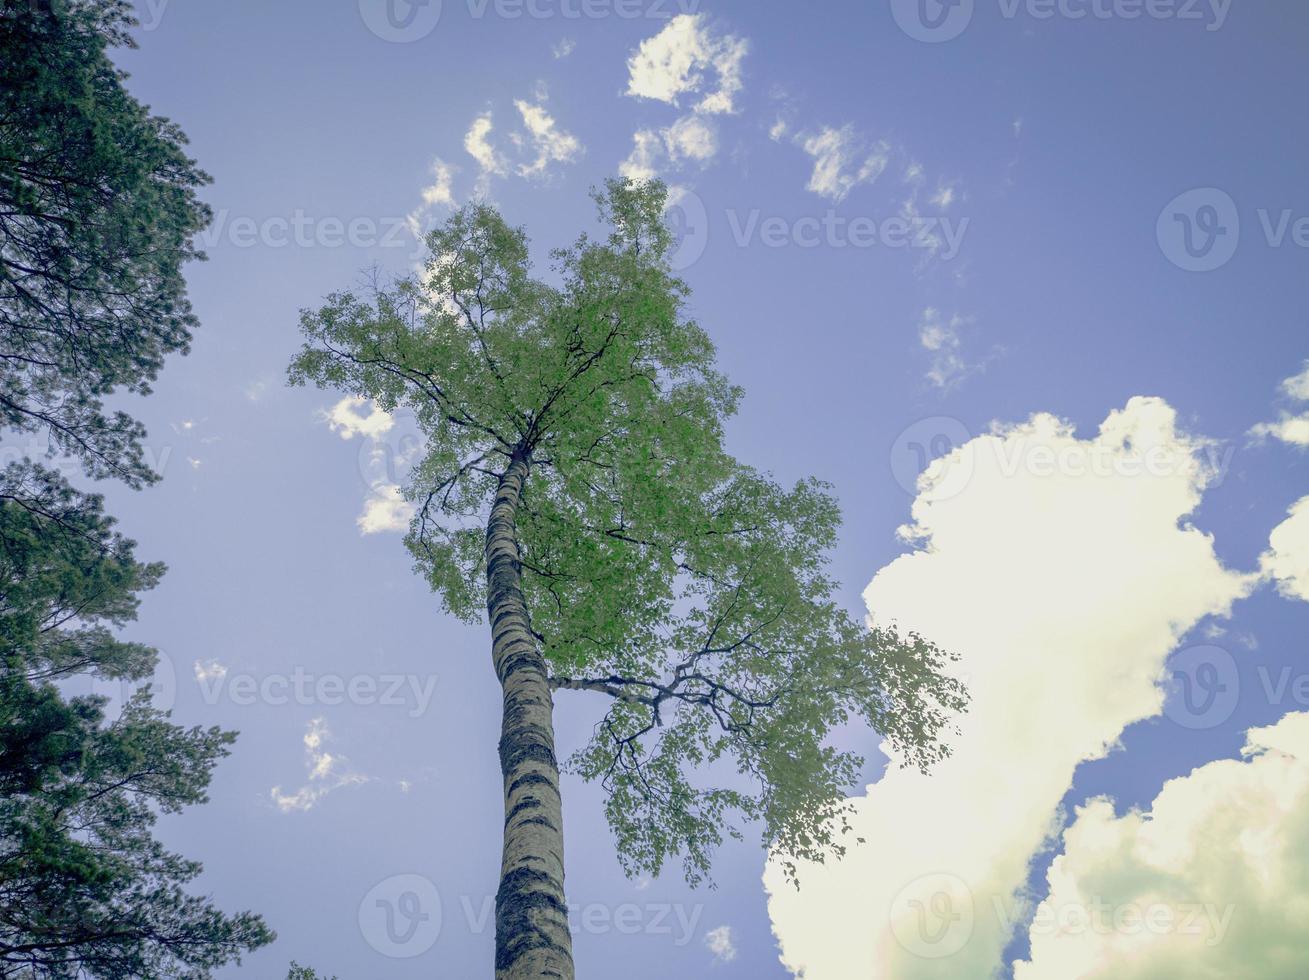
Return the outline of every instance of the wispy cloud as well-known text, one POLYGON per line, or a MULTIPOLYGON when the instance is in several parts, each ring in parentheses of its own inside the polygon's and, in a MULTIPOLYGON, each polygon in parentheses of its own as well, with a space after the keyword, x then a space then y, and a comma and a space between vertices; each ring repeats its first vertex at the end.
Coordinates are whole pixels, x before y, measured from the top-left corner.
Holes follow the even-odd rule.
POLYGON ((798 143, 815 163, 806 189, 836 202, 843 201, 856 186, 874 182, 885 170, 889 161, 890 145, 882 140, 869 147, 860 139, 852 125, 848 124, 840 128, 824 127, 817 133, 798 137, 798 143))
POLYGON ((553 116, 539 103, 535 104, 522 100, 516 100, 515 104, 528 134, 527 147, 535 157, 517 168, 521 177, 536 178, 545 176, 553 163, 567 164, 575 160, 582 154, 582 145, 576 137, 560 128, 553 116))
MULTIPOLYGON (((1251 436, 1260 441, 1270 437, 1298 447, 1309 447, 1309 410, 1303 410, 1298 412, 1282 411, 1277 421, 1261 423, 1251 430, 1251 436)), ((1302 403, 1309 402, 1309 362, 1305 362, 1302 372, 1283 381, 1280 387, 1281 394, 1290 401, 1302 403)))
POLYGON ((661 171, 677 167, 687 161, 694 161, 703 165, 714 158, 718 150, 717 132, 712 122, 704 117, 693 114, 682 118, 667 128, 638 130, 634 135, 634 144, 632 152, 619 168, 621 175, 634 179, 649 179, 658 175, 661 171))
POLYGON ((579 139, 561 126, 545 105, 548 95, 545 85, 537 83, 532 100, 516 99, 514 103, 523 128, 510 133, 507 138, 513 153, 500 149, 493 140, 495 129, 492 111, 488 110, 476 116, 465 136, 464 148, 478 164, 477 195, 489 197, 492 178, 506 177, 511 174, 530 179, 542 179, 552 175, 555 166, 575 162, 585 151, 579 139))
POLYGON ((412 234, 417 238, 423 238, 435 211, 444 208, 452 208, 456 206, 453 188, 453 184, 456 168, 437 156, 432 163, 432 182, 420 190, 421 204, 407 216, 407 224, 412 234))
POLYGON ((737 958, 737 949, 734 942, 731 926, 723 925, 709 931, 705 936, 705 944, 718 963, 729 963, 737 958))
POLYGON ((918 327, 919 345, 932 356, 927 378, 934 387, 945 390, 954 387, 970 374, 980 369, 980 364, 970 364, 964 357, 962 331, 972 323, 971 319, 955 314, 946 319, 938 308, 930 307, 923 311, 918 327))
POLYGON ((283 792, 281 786, 276 786, 269 792, 273 802, 281 812, 308 811, 318 804, 326 795, 338 789, 368 782, 367 777, 351 771, 346 767, 346 760, 329 752, 325 746, 331 735, 326 722, 323 718, 315 718, 310 722, 303 739, 306 758, 307 782, 292 793, 283 792))

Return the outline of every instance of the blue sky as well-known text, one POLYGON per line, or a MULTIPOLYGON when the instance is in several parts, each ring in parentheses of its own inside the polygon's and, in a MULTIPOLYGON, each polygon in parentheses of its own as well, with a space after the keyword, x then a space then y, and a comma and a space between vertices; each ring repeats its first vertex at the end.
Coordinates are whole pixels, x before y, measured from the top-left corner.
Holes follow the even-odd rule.
MULTIPOLYGON (((162 824, 167 841, 207 865, 202 884, 225 906, 263 911, 282 938, 229 975, 276 977, 292 957, 347 978, 484 975, 493 943, 487 910, 499 857, 498 699, 483 629, 454 623, 410 569, 387 486, 402 480, 407 420, 377 418, 324 392, 286 389, 284 368, 298 346, 298 312, 372 267, 403 274, 416 258, 413 233, 479 193, 529 230, 539 256, 595 224, 589 189, 622 170, 673 184, 693 307, 747 398, 729 434, 739 456, 788 480, 811 474, 833 482, 847 519, 833 565, 850 608, 897 620, 962 644, 970 672, 1027 684, 1020 701, 982 704, 978 718, 1010 717, 1030 731, 965 735, 990 783, 855 787, 875 838, 844 872, 769 908, 764 853, 753 840, 722 850, 713 891, 622 878, 594 789, 568 781, 565 817, 579 975, 790 977, 778 954, 812 978, 978 975, 1036 950, 1025 977, 1068 976, 1069 962, 1130 976, 1110 939, 1093 932, 1071 951, 1018 915, 1010 937, 990 913, 1024 883, 1058 912, 1086 882, 1150 878, 1095 849, 1174 779, 1215 782, 1212 830, 1231 779, 1296 783, 1294 716, 1242 757, 1248 731, 1309 708, 1297 692, 1309 615, 1304 528, 1287 513, 1308 491, 1302 372, 1306 357, 1306 128, 1296 114, 1309 16, 1297 3, 1100 0, 789 4, 663 0, 453 0, 411 8, 402 0, 262 3, 141 2, 140 50, 118 53, 135 94, 189 133, 217 219, 188 278, 201 325, 191 356, 170 362, 152 398, 135 405, 166 480, 141 494, 104 487, 126 531, 172 570, 129 632, 162 648, 180 721, 238 727, 243 737, 215 779, 210 805, 162 824), (921 877, 927 909, 964 909, 931 875, 964 885, 969 929, 959 953, 905 939, 896 905, 921 877), (1231 703, 1198 719, 1156 693, 1170 652, 1191 684, 1233 681, 1231 703), (987 785, 1007 787, 1018 834, 983 816, 987 785), (924 841, 925 805, 948 811, 945 848, 924 841), (1009 785, 1011 771, 1040 772, 1041 789, 1009 785), (936 544, 896 536, 913 518, 936 544), (881 858, 899 852, 898 881, 883 880, 881 858), (1111 797, 1108 813, 1074 810, 1094 796, 1111 797), (1153 444, 1157 466, 1124 466, 1153 444), (1060 854, 1066 874, 1047 884, 1046 866, 1060 854), (387 935, 386 908, 410 927, 387 935), (1034 473, 1037 445, 1054 468, 1034 473), (916 484, 928 456, 947 457, 916 484)), ((1258 891, 1212 895, 1211 882, 1259 879, 1172 855, 1173 905, 1236 905, 1223 943, 1185 945, 1177 929, 1153 939, 1133 969, 1182 963, 1197 976, 1249 958, 1241 923, 1286 904, 1258 891)), ((597 717, 594 701, 559 698, 561 741, 576 746, 597 717)), ((1305 807, 1246 815, 1272 841, 1296 840, 1305 807)), ((841 737, 877 759, 875 735, 851 730, 841 737)), ((1118 908, 1156 900, 1123 892, 1118 908)))

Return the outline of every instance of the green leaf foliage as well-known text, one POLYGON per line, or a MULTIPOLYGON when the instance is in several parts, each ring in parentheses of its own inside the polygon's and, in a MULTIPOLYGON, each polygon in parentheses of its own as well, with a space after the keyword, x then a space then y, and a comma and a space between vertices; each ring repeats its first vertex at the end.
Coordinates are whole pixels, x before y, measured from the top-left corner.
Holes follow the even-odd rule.
POLYGON ((135 486, 155 479, 141 451, 142 426, 125 413, 105 411, 102 399, 118 390, 146 395, 167 353, 187 350, 194 322, 180 267, 197 254, 190 240, 209 220, 209 210, 197 201, 196 189, 209 180, 184 153, 185 137, 173 123, 152 115, 128 93, 106 50, 113 45, 130 45, 131 7, 122 0, 0 0, 0 427, 49 435, 53 448, 78 457, 94 476, 115 476, 135 486))
POLYGON ((430 256, 421 276, 334 296, 301 318, 306 342, 290 377, 370 398, 387 410, 413 410, 429 442, 405 489, 418 508, 407 542, 419 568, 453 614, 475 620, 486 602, 483 559, 487 510, 508 459, 527 458, 531 467, 516 521, 526 603, 556 690, 592 691, 610 699, 592 740, 570 760, 573 770, 604 785, 620 858, 629 873, 657 873, 674 857, 692 882, 706 877, 714 848, 752 821, 787 866, 843 851, 845 793, 864 764, 860 756, 830 746, 832 729, 859 719, 924 769, 947 752, 941 737, 966 697, 945 671, 951 657, 920 637, 865 626, 835 604, 826 565, 841 519, 828 487, 809 479, 789 489, 735 459, 724 446, 724 426, 742 395, 716 368, 714 344, 688 313, 689 288, 669 269, 664 185, 613 180, 597 198, 608 233, 555 252, 549 278, 533 278, 526 237, 487 205, 470 204, 427 238, 430 256))
POLYGON ((17 977, 198 978, 273 938, 261 919, 247 912, 228 917, 183 889, 202 867, 167 851, 151 835, 157 816, 203 802, 213 766, 227 754, 235 735, 215 728, 181 729, 151 705, 148 688, 137 691, 114 719, 105 718, 103 696, 70 697, 57 683, 77 674, 129 682, 147 680, 158 658, 153 648, 114 639, 109 629, 134 619, 140 593, 157 583, 163 567, 136 562, 133 543, 116 534, 97 497, 76 492, 55 474, 25 462, 10 466, 0 478, 0 974, 17 977))
MULTIPOLYGON (((232 732, 175 726, 141 689, 109 718, 104 697, 70 695, 70 679, 89 676, 125 683, 149 679, 158 656, 149 646, 116 638, 117 629, 135 618, 140 595, 157 584, 164 567, 136 561, 133 543, 117 534, 98 496, 78 492, 56 473, 25 460, 0 471, 0 976, 20 978, 200 978, 274 938, 258 915, 227 915, 185 890, 202 867, 166 850, 151 834, 158 815, 203 802, 213 766, 231 750, 232 732)), ((185 155, 182 132, 132 99, 106 51, 130 43, 130 6, 122 0, 0 0, 0 433, 45 435, 51 452, 74 456, 92 477, 113 476, 136 488, 157 478, 144 459, 142 425, 123 412, 107 412, 103 400, 116 393, 147 394, 167 354, 186 351, 194 323, 180 269, 196 253, 190 241, 210 216, 194 195, 207 179, 185 155)))

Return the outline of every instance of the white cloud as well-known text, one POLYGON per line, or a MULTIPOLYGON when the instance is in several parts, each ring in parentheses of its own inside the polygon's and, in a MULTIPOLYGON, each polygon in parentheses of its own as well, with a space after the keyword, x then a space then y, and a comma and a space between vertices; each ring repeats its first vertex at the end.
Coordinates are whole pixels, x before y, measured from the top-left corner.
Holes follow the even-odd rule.
POLYGON ((658 176, 658 169, 664 153, 663 137, 660 133, 650 129, 643 129, 634 133, 634 145, 632 153, 619 166, 620 175, 633 180, 648 180, 658 176))
POLYGON ((400 486, 392 481, 387 464, 410 464, 421 450, 422 440, 408 435, 398 438, 394 431, 396 418, 365 397, 345 397, 323 415, 332 430, 348 440, 360 435, 370 442, 368 457, 360 456, 361 463, 367 459, 367 465, 361 472, 371 487, 356 523, 363 535, 391 532, 406 532, 416 510, 415 505, 405 499, 400 486))
POLYGON ((779 117, 769 130, 769 138, 775 142, 779 142, 787 135, 789 128, 787 122, 779 117))
POLYGON ((1285 597, 1309 601, 1309 496, 1298 501, 1291 509, 1289 518, 1271 532, 1269 549, 1262 557, 1262 568, 1265 575, 1277 583, 1278 589, 1285 597))
POLYGON ((1281 387, 1284 394, 1291 399, 1299 401, 1309 401, 1309 360, 1303 367, 1301 373, 1284 381, 1281 387))
POLYGON ((452 191, 452 185, 454 169, 440 158, 436 158, 433 163, 432 170, 434 179, 433 183, 423 189, 421 193, 423 204, 428 207, 444 206, 453 207, 455 203, 452 191))
POLYGON ((284 793, 279 784, 269 792, 274 803, 281 812, 304 811, 311 809, 332 791, 346 786, 357 785, 368 781, 366 777, 344 768, 346 760, 327 751, 325 745, 331 734, 324 718, 315 718, 310 723, 303 738, 305 748, 308 782, 294 793, 284 793))
POLYGON ((511 133, 509 139, 516 151, 512 159, 494 145, 491 138, 494 128, 492 112, 488 110, 475 118, 465 137, 464 144, 466 150, 478 164, 477 195, 485 197, 490 193, 490 182, 493 177, 506 177, 512 172, 523 178, 541 178, 549 175, 552 164, 573 163, 585 150, 574 135, 562 129, 544 104, 548 96, 544 83, 539 83, 534 87, 533 100, 516 99, 514 103, 523 124, 523 130, 511 133))
POLYGON ((228 674, 228 668, 216 660, 212 659, 206 661, 196 660, 193 665, 194 675, 197 681, 202 682, 222 679, 228 674))
POLYGON ((718 132, 710 117, 735 111, 734 98, 741 88, 741 65, 749 44, 736 37, 713 34, 702 15, 682 15, 674 18, 660 34, 646 40, 629 60, 629 94, 678 105, 683 94, 704 92, 707 74, 716 74, 719 86, 692 106, 692 111, 665 128, 643 128, 634 133, 632 154, 618 166, 621 175, 638 180, 652 179, 665 170, 676 169, 688 161, 705 166, 719 151, 718 132))
POLYGON ((633 149, 628 158, 619 165, 620 174, 635 180, 646 180, 657 176, 661 169, 674 168, 689 160, 703 165, 713 158, 718 150, 717 132, 712 122, 701 116, 693 114, 678 119, 672 126, 658 130, 644 129, 635 132, 633 149))
POLYGON ((1171 977, 1211 980, 1245 977, 1271 980, 1309 976, 1309 944, 1305 943, 1305 919, 1309 912, 1309 713, 1292 713, 1271 727, 1250 730, 1241 760, 1214 761, 1166 784, 1146 813, 1134 811, 1117 818, 1111 800, 1098 799, 1078 809, 1076 821, 1063 833, 1063 851, 1048 870, 1049 893, 1032 924, 1030 960, 1015 964, 1015 980, 1144 980, 1171 977))
POLYGON ((718 962, 725 963, 735 960, 737 952, 730 926, 724 925, 709 931, 705 936, 705 944, 718 962))
MULTIPOLYGON (((1271 437, 1295 446, 1309 447, 1309 410, 1299 414, 1283 411, 1276 422, 1261 423, 1251 430, 1251 435, 1257 439, 1271 437)), ((1304 402, 1309 401, 1309 362, 1306 362, 1301 373, 1285 380, 1280 387, 1283 396, 1293 401, 1304 402)))
POLYGON ((1291 445, 1309 447, 1309 413, 1298 415, 1283 413, 1277 422, 1261 423, 1253 428, 1251 434, 1260 439, 1272 437, 1291 445))
POLYGON ((893 758, 882 779, 854 801, 853 831, 866 840, 840 861, 801 869, 799 893, 789 886, 774 863, 765 877, 783 962, 810 980, 989 977, 999 965, 1013 925, 994 916, 995 902, 1010 911, 1027 878, 1029 861, 1053 829, 1058 809, 1079 764, 1111 752, 1126 725, 1160 713, 1165 659, 1185 634, 1207 616, 1224 615, 1252 582, 1222 567, 1210 538, 1184 521, 1197 507, 1213 470, 1203 461, 1207 443, 1177 431, 1175 411, 1159 399, 1136 398, 1110 415, 1094 438, 1078 439, 1069 425, 1047 414, 972 440, 932 464, 921 479, 906 538, 919 546, 880 570, 864 594, 876 622, 896 622, 961 655, 955 669, 974 697, 951 756, 925 777, 893 758))
POLYGON ((412 518, 416 512, 416 506, 404 498, 401 488, 396 484, 383 483, 373 486, 371 495, 365 502, 364 509, 356 521, 363 535, 392 532, 407 532, 412 518))
POLYGON ((552 163, 570 163, 582 153, 582 145, 573 135, 560 129, 556 121, 542 105, 529 103, 523 100, 514 100, 528 133, 531 147, 535 155, 531 162, 519 166, 518 173, 525 177, 544 177, 552 163))
POLYGON ((475 118, 464 138, 464 148, 474 159, 479 167, 478 194, 485 196, 489 188, 489 181, 492 176, 504 176, 507 172, 507 165, 502 156, 491 143, 489 138, 494 129, 492 112, 488 111, 475 118))
POLYGON ((421 190, 421 204, 407 216, 407 224, 411 233, 418 239, 422 239, 429 230, 434 211, 439 208, 452 208, 456 206, 453 190, 453 180, 456 168, 437 157, 433 160, 432 171, 433 182, 421 190))
POLYGON ((680 119, 664 132, 664 137, 671 159, 675 162, 685 158, 701 162, 711 159, 716 153, 718 148, 716 131, 713 125, 700 116, 692 115, 680 119))
POLYGON ((884 171, 889 161, 889 145, 884 142, 877 143, 866 156, 853 126, 847 125, 839 129, 825 126, 818 134, 800 137, 799 142, 806 153, 814 159, 814 168, 806 189, 838 202, 843 201, 856 186, 874 182, 884 171))
POLYGON ((918 327, 919 341, 922 348, 932 354, 931 365, 927 373, 928 380, 939 389, 950 389, 978 367, 970 364, 963 358, 961 330, 970 324, 971 320, 956 314, 946 320, 938 309, 930 307, 924 310, 918 327))
POLYGON ((569 38, 564 38, 552 46, 552 53, 555 59, 564 59, 571 55, 576 47, 576 40, 569 38))
POLYGON ((345 397, 338 402, 324 415, 330 428, 344 439, 348 440, 360 435, 374 439, 388 432, 394 424, 393 417, 368 399, 361 397, 345 397), (363 414, 360 410, 367 405, 369 410, 367 414, 363 414))
POLYGON ((748 41, 734 36, 714 33, 703 14, 684 14, 673 18, 659 34, 644 41, 628 60, 629 78, 627 95, 679 105, 681 96, 705 94, 694 107, 697 112, 705 114, 731 113, 736 110, 735 99, 743 87, 742 72, 744 58, 749 48, 748 41), (705 92, 708 79, 711 75, 717 78, 717 88, 705 92))
POLYGON ((930 199, 933 206, 941 210, 945 210, 949 209, 956 199, 957 189, 954 184, 943 184, 938 189, 937 193, 930 199))

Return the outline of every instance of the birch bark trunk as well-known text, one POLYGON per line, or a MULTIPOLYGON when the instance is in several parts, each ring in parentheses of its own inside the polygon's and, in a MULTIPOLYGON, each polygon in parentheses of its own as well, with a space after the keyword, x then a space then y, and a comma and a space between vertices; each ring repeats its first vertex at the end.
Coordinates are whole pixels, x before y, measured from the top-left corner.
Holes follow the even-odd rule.
POLYGON ((503 691, 503 719, 499 753, 504 783, 505 819, 501 878, 496 901, 496 980, 573 980, 574 974, 564 886, 562 811, 552 717, 552 698, 546 664, 533 636, 522 590, 520 554, 517 541, 516 514, 531 463, 525 454, 515 454, 500 481, 486 533, 486 560, 493 663, 503 691))

